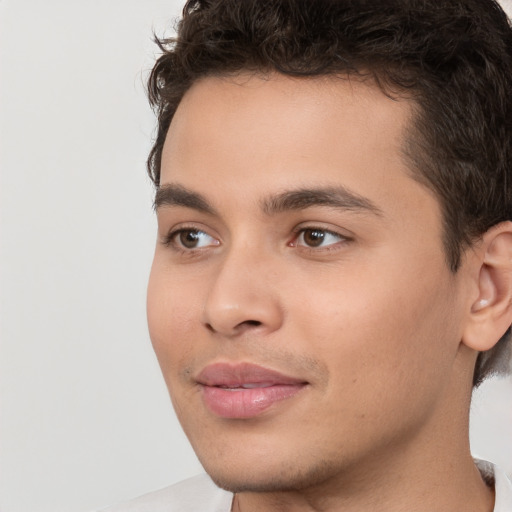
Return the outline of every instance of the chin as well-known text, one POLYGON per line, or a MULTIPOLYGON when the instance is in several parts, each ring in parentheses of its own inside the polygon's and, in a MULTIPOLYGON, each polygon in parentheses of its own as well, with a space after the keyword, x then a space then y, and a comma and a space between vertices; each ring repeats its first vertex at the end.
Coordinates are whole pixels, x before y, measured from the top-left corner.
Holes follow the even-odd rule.
POLYGON ((314 486, 322 485, 339 472, 339 468, 325 461, 315 461, 314 465, 302 467, 294 463, 282 462, 269 464, 261 463, 256 466, 248 464, 244 466, 239 463, 230 464, 226 462, 225 466, 219 468, 217 464, 203 464, 206 471, 218 487, 234 493, 250 492, 259 493, 290 492, 303 491, 314 486))

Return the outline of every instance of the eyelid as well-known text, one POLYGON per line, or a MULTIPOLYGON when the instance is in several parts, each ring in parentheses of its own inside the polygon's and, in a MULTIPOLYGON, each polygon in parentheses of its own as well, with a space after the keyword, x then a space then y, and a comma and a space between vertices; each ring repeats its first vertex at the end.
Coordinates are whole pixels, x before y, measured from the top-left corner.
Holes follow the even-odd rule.
POLYGON ((301 250, 305 250, 315 252, 330 250, 334 250, 340 246, 338 245, 343 245, 349 242, 353 241, 354 237, 339 230, 328 227, 319 223, 307 225, 302 224, 298 226, 293 230, 294 234, 294 238, 288 245, 292 247, 300 247, 301 250), (299 238, 303 235, 305 231, 316 231, 320 231, 338 238, 338 241, 324 246, 320 246, 316 247, 298 243, 299 238))
POLYGON ((187 253, 191 253, 201 251, 210 247, 215 247, 221 244, 219 237, 209 232, 210 230, 198 224, 189 224, 185 223, 174 226, 162 237, 162 244, 167 247, 169 247, 178 252, 187 253), (195 248, 188 248, 183 246, 178 242, 176 240, 180 233, 187 232, 187 231, 191 232, 202 233, 214 240, 217 243, 209 244, 207 246, 195 248))
MULTIPOLYGON (((293 238, 286 244, 290 247, 296 247, 303 251, 308 251, 316 253, 335 250, 348 243, 354 240, 353 236, 340 228, 336 227, 327 226, 321 222, 316 222, 309 224, 301 223, 292 230, 293 234, 293 238), (326 245, 310 246, 304 243, 299 243, 299 239, 308 230, 314 231, 316 230, 337 238, 338 240, 332 243, 326 245)), ((177 252, 191 256, 220 245, 222 244, 220 237, 210 229, 201 223, 192 223, 177 224, 170 228, 161 238, 161 244, 177 252), (202 233, 213 240, 213 243, 200 247, 187 247, 176 240, 179 234, 188 231, 202 233)))

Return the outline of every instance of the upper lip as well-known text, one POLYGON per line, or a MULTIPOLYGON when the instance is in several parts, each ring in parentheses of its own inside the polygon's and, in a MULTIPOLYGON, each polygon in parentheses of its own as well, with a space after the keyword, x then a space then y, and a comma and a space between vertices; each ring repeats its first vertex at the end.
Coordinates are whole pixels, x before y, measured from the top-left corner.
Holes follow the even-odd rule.
POLYGON ((228 388, 240 387, 250 384, 258 384, 265 387, 275 385, 292 385, 307 384, 304 380, 283 374, 277 371, 253 364, 244 362, 245 363, 214 363, 206 366, 198 375, 196 380, 200 384, 213 387, 230 387, 228 388))

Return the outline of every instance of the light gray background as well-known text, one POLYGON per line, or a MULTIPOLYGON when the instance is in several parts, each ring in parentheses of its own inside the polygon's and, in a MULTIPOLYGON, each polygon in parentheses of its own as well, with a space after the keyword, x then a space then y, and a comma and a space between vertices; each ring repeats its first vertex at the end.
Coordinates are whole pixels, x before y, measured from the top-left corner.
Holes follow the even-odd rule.
MULTIPOLYGON (((143 81, 153 62, 155 49, 150 39, 153 27, 160 35, 181 9, 181 2, 169 0, 80 1, 0 0, 0 337, 0 511, 5 512, 85 512, 158 488, 201 471, 174 417, 147 334, 145 315, 145 289, 156 231, 151 206, 152 190, 143 168, 154 123, 144 95, 143 81)), ((499 462, 512 474, 512 379, 491 382, 478 391, 473 407, 472 440, 475 453, 499 462)))

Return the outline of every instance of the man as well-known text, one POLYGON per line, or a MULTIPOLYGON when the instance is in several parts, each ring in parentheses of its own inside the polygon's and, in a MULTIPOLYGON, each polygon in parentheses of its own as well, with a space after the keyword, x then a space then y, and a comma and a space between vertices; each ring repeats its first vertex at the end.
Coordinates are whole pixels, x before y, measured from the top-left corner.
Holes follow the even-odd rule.
POLYGON ((176 413, 207 474, 139 499, 116 510, 265 511, 512 511, 512 487, 498 468, 470 457, 467 423, 472 389, 489 375, 509 368, 512 315, 512 31, 504 13, 493 0, 399 0, 380 2, 341 0, 192 0, 187 3, 176 41, 160 41, 163 52, 150 77, 150 98, 159 115, 159 131, 148 163, 156 188, 158 238, 148 292, 148 317, 151 337, 176 413))

